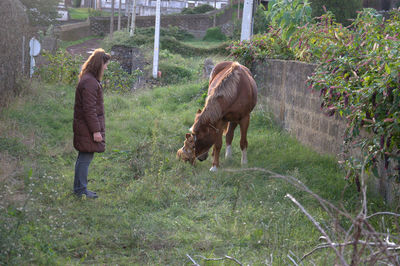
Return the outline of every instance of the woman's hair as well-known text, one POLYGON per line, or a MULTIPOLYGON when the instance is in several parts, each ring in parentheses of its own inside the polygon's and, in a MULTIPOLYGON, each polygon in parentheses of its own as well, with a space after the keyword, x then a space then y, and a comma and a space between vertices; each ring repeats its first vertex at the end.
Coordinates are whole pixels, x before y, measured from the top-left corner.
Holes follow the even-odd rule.
POLYGON ((111 58, 111 56, 102 49, 100 48, 99 48, 95 50, 94 51, 84 64, 83 63, 82 69, 79 75, 79 80, 86 73, 91 73, 96 79, 100 81, 102 79, 103 73, 103 65, 107 63, 111 58))

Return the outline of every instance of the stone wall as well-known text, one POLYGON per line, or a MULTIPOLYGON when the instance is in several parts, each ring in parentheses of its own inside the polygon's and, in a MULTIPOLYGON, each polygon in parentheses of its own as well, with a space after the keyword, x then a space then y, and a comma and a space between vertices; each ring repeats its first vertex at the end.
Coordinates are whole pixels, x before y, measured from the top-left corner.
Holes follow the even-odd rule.
POLYGON ((87 37, 92 35, 91 29, 89 21, 86 21, 82 22, 76 23, 61 25, 55 29, 55 33, 60 40, 67 41, 73 41, 78 40, 82 38, 87 37))
POLYGON ((265 105, 274 115, 277 122, 301 142, 311 147, 315 150, 321 153, 327 153, 337 155, 341 152, 341 146, 343 142, 343 136, 345 125, 343 121, 336 117, 329 117, 323 114, 320 107, 322 102, 319 97, 319 93, 311 90, 306 83, 307 77, 311 75, 314 70, 315 66, 310 64, 294 61, 274 60, 270 59, 263 63, 256 63, 253 68, 253 72, 259 88, 259 102, 265 105))
MULTIPOLYGON (((213 11, 203 14, 196 14, 186 15, 178 14, 161 16, 160 22, 162 27, 177 26, 182 29, 186 30, 197 38, 203 38, 208 28, 213 27, 215 18, 215 26, 221 26, 227 23, 232 19, 233 9, 229 8, 226 8, 222 10, 213 11)), ((110 17, 90 17, 90 28, 92 35, 105 35, 109 33, 110 27, 110 17)), ((155 23, 155 16, 136 16, 136 27, 154 27, 155 23)), ((127 21, 127 17, 123 17, 121 21, 122 28, 126 27, 127 21)), ((117 18, 114 21, 114 29, 117 30, 117 18)))

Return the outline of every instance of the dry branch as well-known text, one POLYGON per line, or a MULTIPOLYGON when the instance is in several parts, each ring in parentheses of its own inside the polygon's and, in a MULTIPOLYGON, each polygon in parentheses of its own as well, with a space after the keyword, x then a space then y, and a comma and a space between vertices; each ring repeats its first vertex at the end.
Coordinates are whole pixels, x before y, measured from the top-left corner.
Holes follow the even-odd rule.
POLYGON ((206 261, 219 261, 224 260, 228 259, 226 260, 231 260, 242 266, 243 264, 235 258, 234 258, 230 256, 226 255, 224 257, 220 258, 207 258, 203 256, 199 255, 195 255, 195 256, 200 258, 206 261))

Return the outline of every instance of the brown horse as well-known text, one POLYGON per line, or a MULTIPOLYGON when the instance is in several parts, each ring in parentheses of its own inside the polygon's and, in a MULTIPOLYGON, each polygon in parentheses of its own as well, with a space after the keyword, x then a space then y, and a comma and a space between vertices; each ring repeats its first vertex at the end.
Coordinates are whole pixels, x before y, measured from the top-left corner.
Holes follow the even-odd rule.
POLYGON ((257 86, 248 68, 236 62, 227 61, 217 64, 211 73, 209 83, 208 95, 203 110, 198 110, 191 131, 195 144, 195 155, 198 160, 202 161, 207 158, 209 149, 213 146, 213 161, 211 171, 216 171, 219 166, 219 156, 222 145, 222 136, 226 131, 226 152, 225 157, 229 158, 232 154, 231 146, 234 135, 234 131, 239 123, 241 135, 240 144, 242 153, 241 164, 247 164, 247 132, 250 120, 250 114, 257 102, 257 86))

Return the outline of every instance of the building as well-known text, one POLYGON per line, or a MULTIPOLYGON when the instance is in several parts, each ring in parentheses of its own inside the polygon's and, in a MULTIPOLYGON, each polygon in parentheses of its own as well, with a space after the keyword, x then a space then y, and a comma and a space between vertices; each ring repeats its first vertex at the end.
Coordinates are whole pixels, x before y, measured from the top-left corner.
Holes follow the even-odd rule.
MULTIPOLYGON (((184 8, 191 8, 196 7, 200 5, 207 4, 218 9, 225 7, 229 3, 228 0, 161 0, 161 13, 164 14, 180 13, 184 8)), ((136 14, 139 16, 148 16, 155 15, 156 5, 157 0, 137 0, 136 5, 136 14)), ((105 10, 111 10, 111 0, 81 0, 81 6, 85 7, 93 8, 98 9, 100 4, 100 9, 105 10)), ((126 8, 127 4, 131 3, 133 9, 133 0, 121 0, 121 10, 125 13, 126 8)), ((115 10, 119 10, 119 0, 115 0, 114 4, 115 10)))

